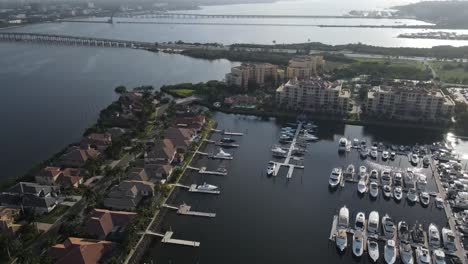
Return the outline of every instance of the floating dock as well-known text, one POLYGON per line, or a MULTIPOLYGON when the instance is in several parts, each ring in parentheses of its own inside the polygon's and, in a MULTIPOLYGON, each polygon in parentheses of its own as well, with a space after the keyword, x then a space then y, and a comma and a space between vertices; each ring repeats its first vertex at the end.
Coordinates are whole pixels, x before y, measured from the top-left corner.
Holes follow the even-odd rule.
POLYGON ((293 173, 295 168, 302 169, 304 169, 304 166, 300 165, 290 164, 290 160, 293 159, 292 154, 295 148, 296 142, 302 126, 302 122, 301 124, 300 122, 296 130, 295 135, 292 141, 291 140, 291 144, 287 150, 288 150, 287 154, 284 156, 285 160, 283 163, 279 162, 269 161, 276 165, 272 174, 273 176, 277 176, 278 173, 282 165, 283 166, 289 166, 288 171, 286 177, 288 179, 292 178, 293 173))
POLYGON ((228 148, 236 148, 240 146, 239 144, 230 143, 218 142, 212 142, 217 146, 228 148))

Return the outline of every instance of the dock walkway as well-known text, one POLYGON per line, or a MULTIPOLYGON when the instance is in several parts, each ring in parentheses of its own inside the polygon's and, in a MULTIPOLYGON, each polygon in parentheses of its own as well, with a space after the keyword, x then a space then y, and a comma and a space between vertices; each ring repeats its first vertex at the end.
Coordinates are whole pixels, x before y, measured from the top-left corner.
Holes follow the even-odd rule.
POLYGON ((161 241, 162 243, 166 243, 180 245, 187 246, 198 247, 200 246, 200 242, 192 241, 185 240, 175 239, 172 238, 173 232, 171 231, 167 231, 164 235, 161 241))
POLYGON ((289 167, 288 170, 286 177, 289 179, 292 178, 293 173, 295 168, 301 169, 305 169, 303 165, 298 165, 292 164, 290 163, 292 156, 293 151, 295 148, 296 142, 302 127, 302 123, 299 123, 299 124, 296 130, 295 135, 288 149, 288 151, 285 157, 285 161, 281 163, 282 162, 278 162, 270 161, 276 165, 272 174, 273 176, 277 176, 281 167, 281 166, 285 166, 289 167))

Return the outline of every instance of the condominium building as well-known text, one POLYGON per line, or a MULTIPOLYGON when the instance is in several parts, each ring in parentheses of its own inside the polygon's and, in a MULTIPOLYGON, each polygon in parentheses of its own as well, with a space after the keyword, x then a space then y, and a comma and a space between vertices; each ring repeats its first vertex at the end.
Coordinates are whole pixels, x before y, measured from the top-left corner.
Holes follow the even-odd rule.
POLYGON ((363 110, 368 116, 378 116, 393 119, 416 121, 448 121, 454 115, 455 103, 450 97, 444 94, 442 90, 438 89, 431 85, 416 85, 412 83, 405 83, 392 86, 378 86, 373 88, 368 92, 367 101, 363 110))
POLYGON ((318 76, 319 74, 323 72, 325 62, 322 56, 313 56, 308 55, 304 56, 300 56, 296 57, 290 60, 287 69, 287 78, 291 79, 296 78, 305 80, 314 77, 318 76))
POLYGON ((260 64, 243 64, 239 66, 232 68, 230 73, 226 74, 226 83, 229 85, 234 85, 240 87, 244 90, 248 89, 249 83, 252 83, 260 86, 264 86, 268 82, 276 85, 278 78, 278 68, 276 65, 265 63, 260 64))
POLYGON ((292 79, 285 84, 280 86, 276 91, 276 102, 279 107, 288 109, 305 111, 310 112, 328 113, 341 115, 345 114, 349 111, 350 101, 350 92, 342 89, 341 83, 337 82, 332 82, 326 81, 320 78, 310 78, 312 79, 302 80, 292 79))

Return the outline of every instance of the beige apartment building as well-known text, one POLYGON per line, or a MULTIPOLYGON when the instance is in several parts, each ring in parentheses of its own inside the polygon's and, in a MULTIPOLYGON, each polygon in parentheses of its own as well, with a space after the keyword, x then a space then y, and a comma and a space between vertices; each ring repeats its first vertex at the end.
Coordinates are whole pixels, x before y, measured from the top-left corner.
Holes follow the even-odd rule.
POLYGON ((322 56, 313 56, 308 55, 304 56, 300 56, 292 58, 289 62, 286 73, 288 79, 296 78, 300 80, 309 79, 312 77, 320 76, 318 75, 323 72, 325 62, 322 56))
POLYGON ((453 100, 448 96, 444 94, 442 90, 436 88, 432 85, 419 86, 411 83, 405 83, 392 86, 378 86, 371 89, 368 93, 368 97, 364 109, 366 114, 370 116, 376 116, 394 119, 414 121, 449 121, 454 114, 455 104, 453 100))
POLYGON ((228 85, 233 85, 241 87, 243 90, 247 90, 249 83, 253 83, 258 85, 262 87, 269 82, 276 85, 278 78, 278 67, 275 65, 267 63, 263 63, 259 64, 242 64, 239 66, 232 68, 230 73, 226 74, 225 80, 228 85))
POLYGON ((276 102, 279 107, 288 109, 305 111, 308 112, 315 112, 342 115, 348 113, 350 105, 350 92, 342 89, 341 83, 337 82, 329 82, 317 77, 304 80, 292 79, 285 84, 280 86, 276 91, 276 102))

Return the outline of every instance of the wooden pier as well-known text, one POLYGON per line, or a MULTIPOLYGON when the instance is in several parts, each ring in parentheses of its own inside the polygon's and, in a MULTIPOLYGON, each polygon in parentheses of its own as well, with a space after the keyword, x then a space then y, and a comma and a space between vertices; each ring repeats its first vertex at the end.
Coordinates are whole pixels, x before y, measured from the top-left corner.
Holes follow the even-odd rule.
POLYGON ((222 176, 226 176, 227 174, 227 172, 215 171, 208 171, 206 167, 203 167, 199 169, 199 173, 202 174, 217 175, 222 176))
POLYGON ((162 238, 161 242, 167 244, 172 244, 185 246, 198 247, 200 246, 200 242, 194 241, 184 240, 176 239, 172 239, 173 232, 172 231, 168 231, 164 234, 162 234, 150 231, 145 231, 147 232, 141 232, 141 234, 146 234, 155 236, 162 237, 162 238))
POLYGON ((212 218, 216 217, 216 214, 214 213, 209 213, 201 212, 191 211, 191 206, 184 204, 183 204, 178 207, 172 206, 167 204, 163 204, 162 206, 169 209, 176 210, 178 214, 183 215, 195 216, 202 217, 207 217, 212 218))
POLYGON ((243 133, 233 132, 225 131, 224 130, 223 135, 238 136, 243 136, 243 133))

